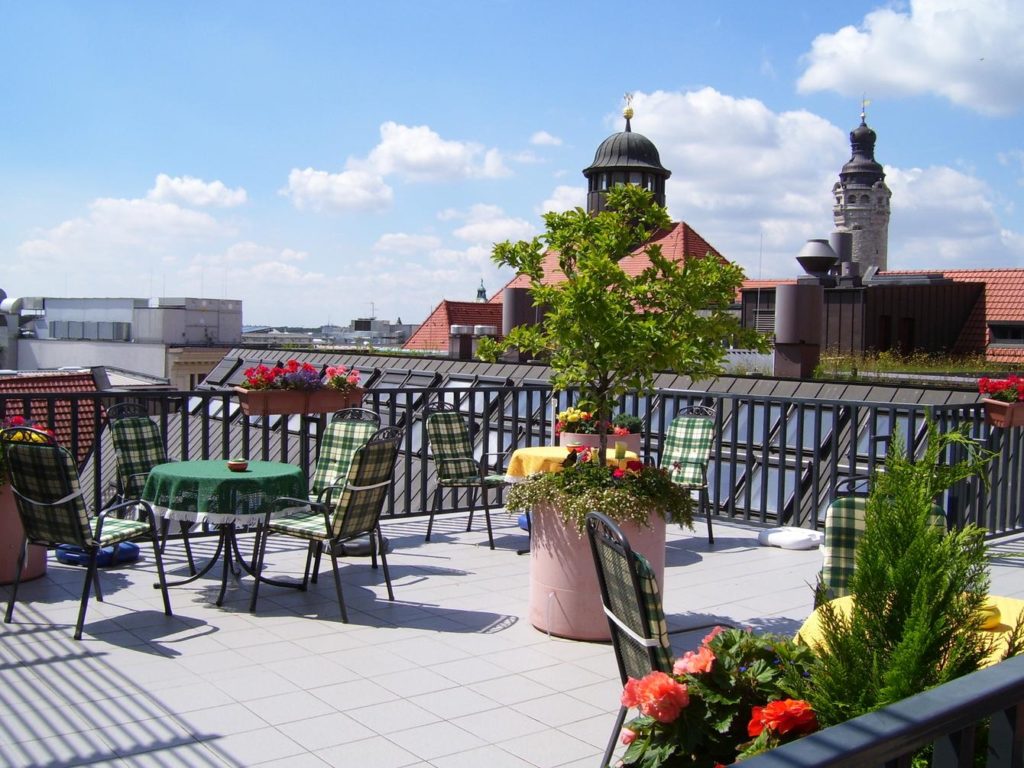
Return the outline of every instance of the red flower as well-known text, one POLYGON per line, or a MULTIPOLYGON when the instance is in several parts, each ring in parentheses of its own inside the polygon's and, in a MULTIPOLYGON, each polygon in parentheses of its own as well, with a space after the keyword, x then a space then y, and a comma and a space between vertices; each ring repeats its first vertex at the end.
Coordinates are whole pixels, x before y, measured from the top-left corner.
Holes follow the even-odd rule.
POLYGON ((672 677, 664 672, 657 671, 649 674, 641 680, 629 679, 623 691, 621 702, 623 706, 638 708, 640 712, 662 723, 672 723, 678 718, 682 710, 689 705, 689 698, 686 686, 679 683, 672 677))
POLYGON ((808 702, 801 700, 786 699, 770 702, 763 707, 753 706, 751 719, 748 725, 748 736, 757 737, 765 728, 778 735, 792 734, 797 735, 809 733, 818 729, 816 715, 808 702))
POLYGON ((12 427, 17 427, 22 426, 26 423, 26 419, 20 415, 16 415, 9 418, 9 425, 12 427))
POLYGON ((620 479, 625 476, 625 471, 620 468, 615 468, 612 472, 612 476, 616 479, 620 479))
POLYGON ((614 435, 618 436, 622 436, 630 434, 628 428, 624 427, 614 427, 613 430, 614 435))
POLYGON ((641 461, 637 460, 629 460, 626 465, 626 469, 633 472, 638 472, 642 470, 644 465, 641 461))

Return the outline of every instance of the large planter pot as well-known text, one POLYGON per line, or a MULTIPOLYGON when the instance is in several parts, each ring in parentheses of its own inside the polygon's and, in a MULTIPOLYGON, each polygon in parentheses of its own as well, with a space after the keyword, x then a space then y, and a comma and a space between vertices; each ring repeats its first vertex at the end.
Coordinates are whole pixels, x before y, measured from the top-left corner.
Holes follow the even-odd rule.
MULTIPOLYGON (((559 445, 566 446, 579 445, 590 448, 598 448, 600 443, 600 435, 562 432, 558 435, 559 445)), ((627 451, 633 451, 638 457, 641 455, 642 437, 641 433, 632 433, 624 436, 608 435, 607 447, 613 449, 618 441, 624 443, 627 451)))
MULTIPOLYGON (((555 508, 541 504, 531 511, 529 621, 538 629, 556 636, 575 640, 610 641, 608 621, 603 611, 596 569, 586 533, 564 523, 555 508)), ((664 585, 666 523, 659 514, 650 519, 650 528, 628 523, 620 525, 633 549, 644 555, 650 563, 660 587, 664 585)))
MULTIPOLYGON (((15 498, 8 482, 0 488, 0 584, 11 584, 17 575, 17 563, 24 535, 24 531, 17 510, 15 498)), ((47 548, 30 544, 22 578, 22 582, 40 577, 46 573, 47 557, 47 548)))
POLYGON ((1024 402, 1008 402, 987 398, 982 400, 985 407, 986 420, 989 425, 1004 428, 1024 426, 1024 402))
POLYGON ((362 404, 363 388, 344 391, 325 389, 312 391, 290 390, 250 390, 235 386, 234 390, 239 398, 244 415, 263 416, 282 414, 312 414, 327 413, 351 407, 358 407, 362 404))

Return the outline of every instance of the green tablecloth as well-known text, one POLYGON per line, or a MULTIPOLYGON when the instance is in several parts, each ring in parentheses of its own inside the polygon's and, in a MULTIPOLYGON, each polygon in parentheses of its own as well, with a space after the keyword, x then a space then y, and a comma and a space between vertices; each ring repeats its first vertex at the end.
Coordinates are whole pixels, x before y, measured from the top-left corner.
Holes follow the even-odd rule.
POLYGON ((171 519, 221 524, 230 523, 245 525, 258 523, 272 506, 275 499, 282 496, 307 498, 307 480, 300 467, 277 462, 250 461, 246 472, 229 471, 226 460, 200 460, 167 463, 152 468, 141 497, 152 504, 156 514, 171 519))

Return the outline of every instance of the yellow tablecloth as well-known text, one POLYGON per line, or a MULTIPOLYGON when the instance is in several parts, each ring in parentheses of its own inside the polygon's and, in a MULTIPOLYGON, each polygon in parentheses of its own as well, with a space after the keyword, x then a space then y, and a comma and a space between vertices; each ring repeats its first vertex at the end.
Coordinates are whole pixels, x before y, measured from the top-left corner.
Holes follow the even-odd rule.
MULTIPOLYGON (((1024 610, 1024 600, 990 595, 987 605, 993 605, 999 609, 1000 623, 985 632, 992 633, 996 641, 992 652, 986 660, 985 666, 994 664, 1001 660, 1006 650, 1010 633, 1024 610)), ((821 629, 819 621, 819 609, 815 609, 797 632, 796 639, 813 648, 820 642, 821 629)), ((853 596, 845 596, 829 602, 843 615, 847 614, 852 606, 853 596)))
MULTIPOLYGON (((558 472, 562 470, 562 464, 568 455, 568 449, 563 446, 536 446, 517 449, 512 455, 505 475, 511 480, 518 480, 540 472, 558 472)), ((614 448, 608 448, 606 454, 607 465, 625 468, 627 462, 631 460, 635 461, 638 457, 635 452, 627 451, 624 459, 615 459, 614 448)))

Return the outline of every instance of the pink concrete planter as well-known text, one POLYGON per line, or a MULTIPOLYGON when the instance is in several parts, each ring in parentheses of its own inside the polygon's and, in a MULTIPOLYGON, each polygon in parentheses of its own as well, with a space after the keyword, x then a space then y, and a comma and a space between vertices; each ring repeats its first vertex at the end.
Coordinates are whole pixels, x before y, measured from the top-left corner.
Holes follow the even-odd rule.
MULTIPOLYGON (((531 519, 529 620, 536 629, 564 638, 591 641, 610 641, 608 622, 602 608, 596 570, 586 534, 563 522, 554 508, 546 505, 533 508, 531 519)), ((658 514, 650 519, 651 527, 645 528, 629 523, 621 525, 633 549, 644 555, 649 561, 661 588, 664 583, 666 521, 658 514)))
MULTIPOLYGON (((17 575, 17 564, 24 532, 17 510, 15 498, 8 482, 0 488, 0 584, 11 584, 17 575)), ((47 548, 30 544, 22 578, 22 582, 40 577, 46 573, 47 559, 47 548)))
POLYGON ((1024 402, 1008 402, 985 398, 983 401, 988 425, 1005 428, 1024 426, 1024 402))

